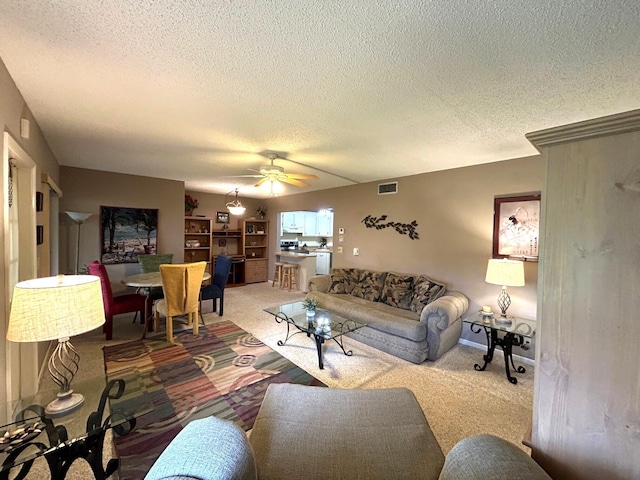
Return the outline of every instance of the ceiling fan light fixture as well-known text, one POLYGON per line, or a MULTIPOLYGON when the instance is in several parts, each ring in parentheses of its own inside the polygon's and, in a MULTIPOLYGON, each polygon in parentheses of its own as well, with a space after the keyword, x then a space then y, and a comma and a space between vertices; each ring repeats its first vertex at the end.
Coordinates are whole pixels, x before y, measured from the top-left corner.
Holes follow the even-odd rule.
POLYGON ((269 193, 273 196, 276 196, 283 191, 283 185, 279 180, 275 179, 269 179, 260 185, 260 187, 262 190, 269 193))
MULTIPOLYGON (((232 215, 241 215, 245 212, 246 208, 241 203, 238 198, 238 194, 239 192, 237 188, 235 190, 235 199, 226 203, 227 208, 232 215)), ((227 197, 228 195, 234 193, 234 191, 227 193, 227 197)))

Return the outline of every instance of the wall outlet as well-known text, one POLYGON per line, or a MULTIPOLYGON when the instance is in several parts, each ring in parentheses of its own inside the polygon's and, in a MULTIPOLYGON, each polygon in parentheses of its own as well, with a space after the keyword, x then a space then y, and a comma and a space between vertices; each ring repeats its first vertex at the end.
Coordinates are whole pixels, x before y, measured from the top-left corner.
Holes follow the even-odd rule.
POLYGON ((341 246, 337 247, 337 253, 343 253, 343 248, 344 247, 341 246))
POLYGON ((353 247, 353 254, 354 256, 358 256, 359 254, 359 248, 355 247, 354 249, 353 247))

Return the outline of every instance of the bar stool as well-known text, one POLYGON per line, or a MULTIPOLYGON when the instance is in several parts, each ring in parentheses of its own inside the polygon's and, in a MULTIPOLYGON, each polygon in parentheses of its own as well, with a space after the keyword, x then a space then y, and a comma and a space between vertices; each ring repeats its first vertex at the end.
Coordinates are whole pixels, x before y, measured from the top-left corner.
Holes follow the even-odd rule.
POLYGON ((282 284, 282 279, 283 271, 282 266, 285 264, 282 262, 275 262, 275 269, 273 278, 272 283, 272 287, 274 287, 277 281, 280 287, 282 284))
POLYGON ((282 267, 283 271, 282 276, 282 281, 280 285, 280 289, 288 288, 289 292, 292 288, 295 283, 295 290, 299 289, 298 280, 298 264, 288 263, 284 263, 282 267))

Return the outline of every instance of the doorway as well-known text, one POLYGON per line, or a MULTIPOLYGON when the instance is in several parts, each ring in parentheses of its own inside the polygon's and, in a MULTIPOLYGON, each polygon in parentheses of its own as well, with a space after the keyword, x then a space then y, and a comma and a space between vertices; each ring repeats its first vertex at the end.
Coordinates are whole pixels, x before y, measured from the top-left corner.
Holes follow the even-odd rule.
MULTIPOLYGON (((1 201, 2 223, 3 234, 0 240, 2 251, 2 269, 3 273, 0 277, 0 284, 4 293, 0 300, 3 314, 0 318, 2 333, 7 331, 10 308, 10 302, 14 285, 19 281, 37 277, 36 230, 36 210, 35 206, 36 186, 36 164, 8 132, 4 132, 2 163, 0 170, 2 175, 3 193, 1 201)), ((0 355, 5 361, 6 366, 0 373, 0 396, 9 400, 37 392, 39 368, 37 358, 38 345, 34 343, 19 344, 7 341, 3 333, 0 343, 0 355)))

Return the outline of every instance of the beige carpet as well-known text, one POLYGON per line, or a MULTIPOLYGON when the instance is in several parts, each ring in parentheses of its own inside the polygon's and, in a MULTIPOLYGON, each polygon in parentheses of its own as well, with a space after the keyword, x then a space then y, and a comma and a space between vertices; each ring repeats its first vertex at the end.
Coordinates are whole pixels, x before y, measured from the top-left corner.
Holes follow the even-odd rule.
MULTIPOLYGON (((289 292, 261 283, 226 290, 225 312, 224 319, 232 321, 329 386, 339 388, 381 388, 402 386, 410 388, 416 396, 445 454, 462 438, 483 433, 490 433, 508 440, 528 452, 521 442, 530 424, 532 415, 533 367, 528 366, 525 374, 517 374, 519 384, 513 385, 505 378, 502 354, 498 349, 493 361, 484 373, 475 371, 472 365, 481 361, 484 351, 459 344, 437 361, 415 365, 350 339, 345 339, 345 348, 353 350, 353 355, 347 358, 333 341, 326 343, 324 349, 324 370, 318 370, 315 342, 302 334, 294 336, 283 346, 277 346, 278 340, 285 340, 286 325, 276 323, 272 316, 263 312, 263 308, 302 299, 304 295, 299 292, 289 292)), ((81 379, 104 374, 102 346, 139 338, 143 326, 131 323, 132 315, 121 315, 115 319, 113 341, 107 342, 98 330, 71 339, 81 355, 80 370, 76 378, 81 379)), ((71 480, 90 478, 85 462, 75 462, 67 478, 71 480)), ((46 464, 40 458, 27 478, 32 479, 48 478, 46 464)), ((219 317, 211 312, 211 301, 204 302, 205 323, 215 322, 219 317)), ((49 378, 43 378, 42 388, 54 388, 49 378)))

